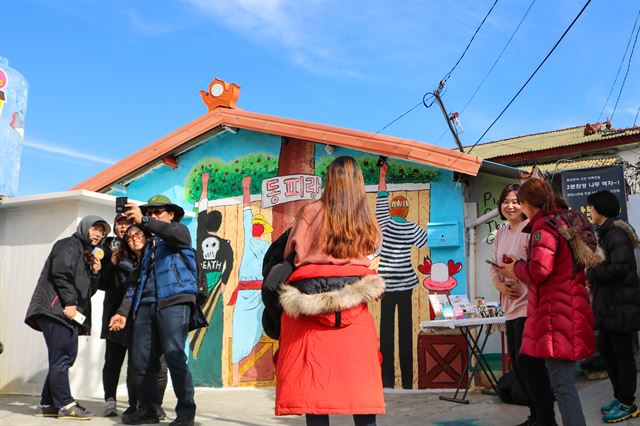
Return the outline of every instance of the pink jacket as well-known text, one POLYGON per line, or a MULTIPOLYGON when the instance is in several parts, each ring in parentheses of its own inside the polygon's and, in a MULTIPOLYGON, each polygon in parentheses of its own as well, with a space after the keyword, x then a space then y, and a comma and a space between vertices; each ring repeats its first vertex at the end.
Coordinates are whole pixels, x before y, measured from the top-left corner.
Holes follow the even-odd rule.
POLYGON ((573 261, 573 253, 569 244, 554 227, 547 222, 545 213, 541 210, 531 220, 523 232, 530 232, 529 253, 527 261, 517 261, 513 269, 518 280, 530 283, 528 301, 528 316, 523 334, 521 350, 524 354, 541 358, 549 358, 576 361, 591 355, 595 348, 594 319, 585 282, 585 274, 583 270, 574 273, 573 261))

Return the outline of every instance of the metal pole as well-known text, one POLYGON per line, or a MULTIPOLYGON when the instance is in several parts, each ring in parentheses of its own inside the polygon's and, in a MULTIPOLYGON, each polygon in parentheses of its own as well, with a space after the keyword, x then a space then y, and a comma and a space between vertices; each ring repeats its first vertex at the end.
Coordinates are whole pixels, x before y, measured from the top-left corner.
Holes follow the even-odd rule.
MULTIPOLYGON (((438 102, 446 121, 449 128, 457 144, 460 151, 464 153, 464 150, 458 135, 455 129, 452 124, 448 114, 442 100, 440 96, 440 91, 441 87, 433 92, 433 94, 438 102)), ((443 86, 442 84, 441 82, 441 86, 443 86)))

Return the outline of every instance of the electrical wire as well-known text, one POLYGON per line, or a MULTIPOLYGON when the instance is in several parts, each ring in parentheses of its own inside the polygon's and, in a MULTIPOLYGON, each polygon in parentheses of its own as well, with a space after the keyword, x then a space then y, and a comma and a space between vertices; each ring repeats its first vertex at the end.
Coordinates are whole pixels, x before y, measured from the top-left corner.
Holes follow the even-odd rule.
POLYGON ((532 1, 528 8, 510 37, 500 53, 496 59, 493 64, 471 96, 460 111, 461 115, 474 98, 489 76, 499 61, 514 37, 527 16, 528 15, 536 0, 532 0, 532 1))
MULTIPOLYGON (((485 22, 498 2, 498 0, 495 0, 493 4, 478 27, 475 31, 472 37, 469 41, 466 47, 460 57, 449 72, 444 76, 441 82, 445 82, 451 75, 463 58, 471 45, 474 39, 485 22)), ((415 109, 421 104, 428 108, 433 104, 434 98, 428 106, 424 98, 430 93, 426 93, 423 97, 423 100, 390 122, 375 133, 378 134, 411 112, 415 109)))
POLYGON ((376 132, 374 134, 378 134, 402 118, 411 112, 419 106, 423 104, 424 103, 420 102, 419 103, 415 105, 411 108, 393 120, 376 132))
POLYGON ((553 47, 534 71, 518 91, 491 124, 471 147, 467 153, 470 153, 501 117, 520 94, 555 50, 589 5, 592 0, 587 0, 583 7, 553 47))
POLYGON ((464 57, 465 55, 479 31, 487 19, 498 2, 498 0, 495 0, 493 4, 478 27, 469 41, 466 47, 460 57, 449 72, 442 78, 442 81, 446 82, 450 77, 453 72, 464 57))
MULTIPOLYGON (((610 120, 613 120, 619 101, 625 85, 630 68, 636 44, 638 39, 638 35, 640 34, 640 26, 637 27, 635 39, 629 56, 628 61, 626 72, 619 91, 618 96, 611 115, 610 120)), ((640 17, 640 11, 639 14, 640 17)))
POLYGON ((640 10, 639 10, 635 20, 633 28, 630 34, 628 42, 626 47, 613 83, 607 98, 598 117, 598 122, 600 121, 604 112, 617 82, 618 78, 626 57, 634 33, 636 29, 637 24, 640 17, 640 10))
POLYGON ((635 127, 636 125, 637 120, 640 113, 640 105, 635 116, 634 123, 633 121, 633 126, 631 127, 635 127))

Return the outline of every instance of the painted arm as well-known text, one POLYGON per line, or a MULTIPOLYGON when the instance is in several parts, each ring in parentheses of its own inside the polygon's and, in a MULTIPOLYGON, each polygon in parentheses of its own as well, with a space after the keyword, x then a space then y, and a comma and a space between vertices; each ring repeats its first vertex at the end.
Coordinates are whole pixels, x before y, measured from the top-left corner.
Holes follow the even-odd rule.
POLYGON ((247 250, 249 242, 252 237, 252 226, 253 214, 251 208, 250 192, 251 176, 246 176, 242 179, 243 195, 243 223, 244 245, 244 250, 247 250))
POLYGON ((415 224, 414 233, 414 244, 418 247, 422 248, 427 246, 428 239, 428 235, 426 231, 421 228, 418 224, 415 224))
POLYGON ((221 240, 221 244, 220 249, 223 252, 219 255, 224 264, 224 268, 221 274, 221 282, 225 285, 227 284, 234 265, 233 251, 228 240, 221 240))
POLYGON ((386 183, 386 176, 389 166, 386 162, 379 168, 379 175, 378 192, 376 200, 376 217, 381 231, 384 232, 386 226, 390 220, 387 186, 386 183))
POLYGON ((210 175, 207 171, 201 175, 201 184, 202 188, 201 195, 198 205, 198 212, 206 212, 208 205, 208 186, 210 175))
POLYGON ((250 190, 251 180, 251 176, 246 176, 242 178, 243 198, 243 207, 250 207, 251 205, 251 201, 250 196, 251 198, 250 190))
POLYGON ((379 175, 378 192, 385 192, 387 191, 386 180, 386 175, 389 168, 389 166, 386 162, 380 167, 379 171, 379 175))

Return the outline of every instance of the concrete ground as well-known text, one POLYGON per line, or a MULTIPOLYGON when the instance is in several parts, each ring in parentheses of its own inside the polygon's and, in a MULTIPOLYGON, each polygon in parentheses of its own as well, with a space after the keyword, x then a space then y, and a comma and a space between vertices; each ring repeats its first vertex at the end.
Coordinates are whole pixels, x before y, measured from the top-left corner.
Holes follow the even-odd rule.
MULTIPOLYGON (((386 392, 387 414, 378 418, 378 425, 492 426, 515 425, 525 420, 528 412, 526 407, 504 404, 497 397, 474 392, 469 394, 470 404, 466 405, 438 400, 439 393, 420 391, 397 391, 386 392)), ((196 401, 198 406, 197 425, 236 425, 240 426, 277 425, 305 425, 304 418, 300 416, 274 417, 273 413, 275 389, 271 388, 265 389, 220 389, 198 388, 196 392, 196 401)), ((69 421, 34 417, 33 413, 39 397, 18 395, 0 395, 0 425, 6 426, 51 425, 56 426, 86 424, 96 426, 110 426, 121 423, 119 417, 106 418, 97 416, 89 422, 69 421)), ((611 388, 608 380, 590 381, 578 379, 578 385, 583 407, 588 425, 603 425, 598 407, 611 399, 611 388)), ((98 400, 82 400, 83 406, 99 414, 102 412, 103 402, 98 400)), ((170 419, 176 415, 169 408, 176 403, 172 392, 168 390, 164 405, 170 419)), ((333 416, 331 425, 353 425, 352 418, 345 416, 333 416)), ((640 425, 640 417, 620 424, 640 425)), ((170 420, 166 420, 160 423, 167 425, 170 420)), ((560 421, 559 412, 556 419, 560 421)))

